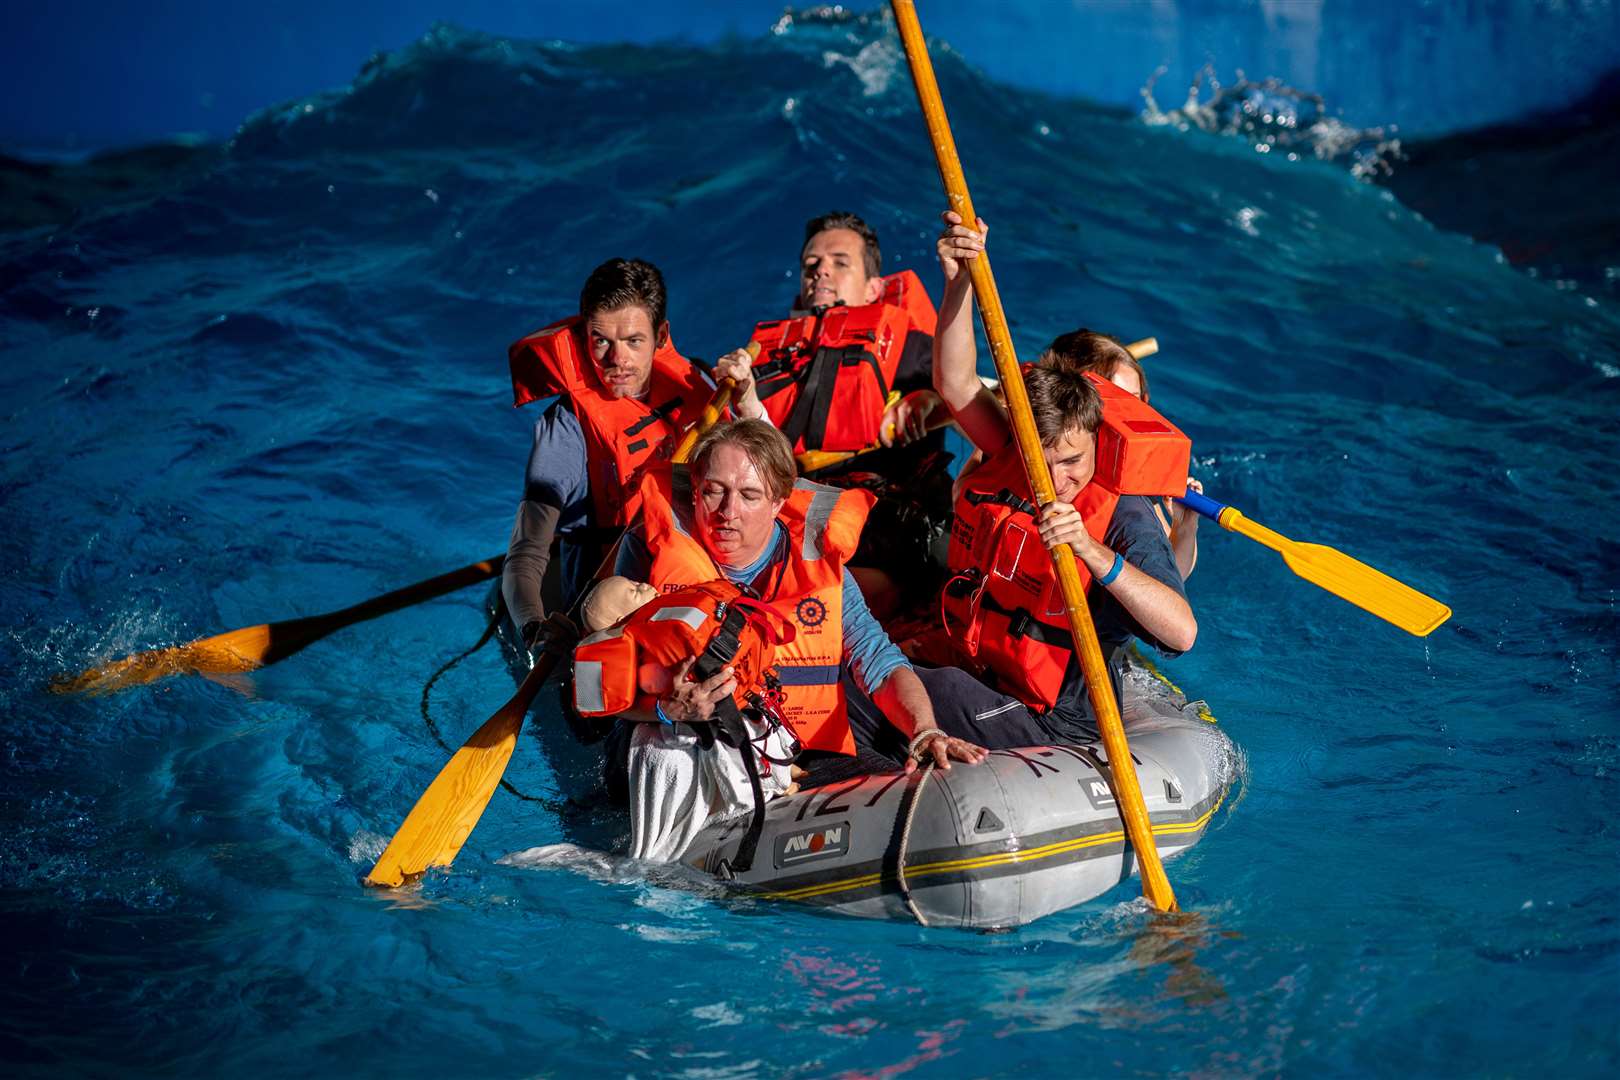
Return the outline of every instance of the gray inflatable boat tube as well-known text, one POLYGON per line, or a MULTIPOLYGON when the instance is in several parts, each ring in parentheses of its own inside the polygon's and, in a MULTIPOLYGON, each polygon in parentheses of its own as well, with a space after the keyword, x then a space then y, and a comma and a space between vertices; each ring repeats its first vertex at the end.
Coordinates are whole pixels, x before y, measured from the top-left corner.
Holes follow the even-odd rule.
MULTIPOLYGON (((769 899, 799 902, 867 918, 919 919, 931 925, 986 929, 1018 926, 1095 898, 1137 872, 1110 787, 1105 751, 1096 744, 993 751, 985 763, 938 772, 865 776, 776 800, 770 806, 751 868, 735 875, 729 870, 750 819, 747 814, 710 824, 683 855, 682 862, 769 899)), ((1192 702, 1137 658, 1124 666, 1122 716, 1159 853, 1166 860, 1198 843, 1238 774, 1238 753, 1201 702, 1192 702)))

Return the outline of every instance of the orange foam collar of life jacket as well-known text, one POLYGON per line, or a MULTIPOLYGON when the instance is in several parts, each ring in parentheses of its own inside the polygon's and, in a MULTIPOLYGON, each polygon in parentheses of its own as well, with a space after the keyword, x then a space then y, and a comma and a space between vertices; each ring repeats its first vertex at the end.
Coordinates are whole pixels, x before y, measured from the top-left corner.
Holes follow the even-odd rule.
POLYGON ((558 393, 568 398, 583 431, 594 526, 628 526, 638 512, 641 479, 650 471, 667 471, 681 432, 698 419, 714 391, 703 375, 667 341, 654 353, 648 390, 644 398, 616 398, 603 381, 585 341, 585 319, 577 316, 554 323, 516 342, 508 348, 515 407, 558 393))
MULTIPOLYGON (((965 478, 955 508, 947 559, 951 576, 941 596, 941 617, 960 661, 1033 709, 1050 710, 1060 694, 1074 648, 1064 599, 1048 552, 1038 535, 1037 512, 1016 443, 1010 442, 965 478)), ((1147 404, 1107 381, 1088 374, 1103 400, 1103 421, 1097 433, 1097 472, 1073 503, 1090 535, 1101 543, 1122 494, 1155 495, 1183 493, 1190 455, 1190 440, 1147 404)), ((1075 560, 1083 588, 1092 582, 1085 564, 1075 560)))
POLYGON ((773 423, 788 437, 796 454, 809 450, 857 451, 877 443, 884 414, 908 336, 913 332, 933 335, 937 315, 923 285, 913 271, 902 271, 884 279, 884 294, 878 302, 857 307, 835 306, 813 313, 757 324, 751 339, 762 346, 754 367, 759 397, 773 423))
POLYGON ((727 580, 717 580, 668 592, 642 606, 615 625, 587 636, 576 646, 574 675, 575 707, 584 716, 601 716, 621 714, 633 705, 638 694, 638 672, 645 663, 671 669, 701 654, 721 631, 728 611, 740 610, 746 618, 738 632, 736 654, 728 661, 739 684, 733 698, 740 709, 749 705, 749 695, 760 692, 774 662, 776 646, 793 641, 795 628, 770 607, 748 598, 727 580))
MULTIPOLYGON (((794 627, 794 639, 776 647, 776 669, 783 691, 782 714, 805 748, 852 754, 856 751, 839 682, 843 663, 842 614, 844 562, 853 554, 874 499, 868 491, 837 489, 800 479, 777 517, 784 530, 784 552, 755 579, 760 599, 794 627)), ((724 576, 698 538, 693 520, 689 478, 683 466, 671 477, 649 477, 643 484, 644 537, 653 560, 648 581, 665 591, 714 580, 724 576)))

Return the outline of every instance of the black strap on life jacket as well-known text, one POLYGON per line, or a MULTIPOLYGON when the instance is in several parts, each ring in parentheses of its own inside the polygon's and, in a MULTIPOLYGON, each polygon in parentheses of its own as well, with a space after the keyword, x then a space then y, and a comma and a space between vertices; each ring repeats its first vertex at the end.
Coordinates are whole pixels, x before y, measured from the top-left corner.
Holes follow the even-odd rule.
POLYGON ((980 505, 986 503, 1007 506, 1013 510, 1022 512, 1034 517, 1038 517, 1038 509, 1033 502, 1015 495, 1010 489, 1004 488, 994 494, 970 491, 966 493, 966 500, 971 505, 980 505))
POLYGON ((1047 646, 1073 652, 1074 648, 1073 636, 1067 628, 1060 629, 1042 621, 1026 608, 1009 609, 998 603, 988 591, 983 596, 983 605, 990 610, 1009 617, 1008 637, 1013 638, 1028 638, 1047 646))
POLYGON ((876 360, 863 345, 851 345, 840 348, 820 347, 799 377, 800 392, 793 409, 783 423, 780 429, 791 445, 796 445, 802 436, 806 450, 820 449, 824 442, 827 424, 839 372, 844 368, 870 362, 876 372, 882 401, 887 399, 888 388, 876 360))
MULTIPOLYGON (((677 397, 650 409, 648 413, 630 426, 624 429, 623 434, 628 437, 634 437, 654 423, 666 420, 678 410, 682 401, 677 397)), ((649 444, 648 440, 642 439, 630 444, 626 448, 626 452, 632 454, 638 453, 647 448, 649 444)))
MULTIPOLYGON (((713 721, 691 724, 704 750, 711 750, 717 740, 738 750, 742 758, 754 801, 752 818, 729 868, 733 874, 750 870, 763 829, 766 802, 757 759, 746 721, 733 696, 729 695, 715 705, 713 721)), ((719 628, 692 667, 691 672, 699 680, 705 680, 718 673, 734 659, 741 646, 741 634, 747 623, 747 612, 735 605, 726 605, 719 628)))

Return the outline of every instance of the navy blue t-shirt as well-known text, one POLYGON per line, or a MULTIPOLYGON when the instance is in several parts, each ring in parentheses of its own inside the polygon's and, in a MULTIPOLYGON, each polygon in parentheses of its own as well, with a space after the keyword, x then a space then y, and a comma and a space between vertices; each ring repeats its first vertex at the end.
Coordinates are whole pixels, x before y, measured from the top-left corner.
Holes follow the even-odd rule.
MULTIPOLYGON (((1149 499, 1141 496, 1121 496, 1102 541, 1135 567, 1185 597, 1184 583, 1175 562, 1174 554, 1149 499)), ((1134 636, 1171 658, 1182 651, 1169 648, 1146 631, 1105 588, 1094 586, 1086 593, 1105 659, 1134 636)), ((1076 655, 1071 658, 1062 689, 1049 717, 1055 724, 1084 729, 1092 728, 1085 684, 1076 655)))

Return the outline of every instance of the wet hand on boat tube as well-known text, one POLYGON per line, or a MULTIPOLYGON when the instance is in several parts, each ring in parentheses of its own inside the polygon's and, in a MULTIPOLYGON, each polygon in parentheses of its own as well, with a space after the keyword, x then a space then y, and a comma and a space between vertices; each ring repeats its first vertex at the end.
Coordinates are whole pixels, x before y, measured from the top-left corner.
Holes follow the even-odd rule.
POLYGON ((911 738, 905 770, 909 775, 920 764, 932 763, 936 768, 949 771, 952 759, 968 764, 978 764, 988 756, 988 750, 967 740, 948 735, 939 727, 919 727, 911 738))
POLYGON ((717 703, 734 693, 738 685, 732 668, 727 666, 706 680, 693 681, 687 677, 697 659, 691 658, 681 663, 675 670, 671 689, 658 700, 658 711, 670 722, 702 722, 710 719, 717 703))

